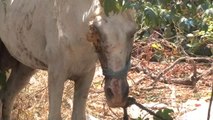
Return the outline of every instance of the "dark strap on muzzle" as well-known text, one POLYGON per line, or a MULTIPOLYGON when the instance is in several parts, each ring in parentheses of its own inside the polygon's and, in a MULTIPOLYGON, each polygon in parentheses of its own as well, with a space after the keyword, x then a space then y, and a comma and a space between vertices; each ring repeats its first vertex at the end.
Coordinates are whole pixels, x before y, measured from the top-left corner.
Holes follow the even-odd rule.
POLYGON ((119 71, 115 72, 111 69, 109 68, 103 68, 103 74, 106 78, 111 79, 113 78, 118 79, 122 79, 126 77, 129 69, 130 67, 130 61, 128 61, 128 62, 125 66, 124 68, 119 71))

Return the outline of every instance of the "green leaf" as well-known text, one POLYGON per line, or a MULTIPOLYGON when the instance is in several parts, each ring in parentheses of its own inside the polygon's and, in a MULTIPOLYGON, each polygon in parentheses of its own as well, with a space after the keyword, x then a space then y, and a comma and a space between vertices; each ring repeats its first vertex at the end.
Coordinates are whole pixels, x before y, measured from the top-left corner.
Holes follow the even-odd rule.
POLYGON ((109 16, 109 13, 112 12, 116 12, 116 1, 114 0, 104 0, 103 7, 104 7, 104 11, 107 16, 109 16))
POLYGON ((157 50, 162 51, 163 49, 164 48, 160 45, 162 44, 157 43, 153 43, 151 46, 152 48, 157 50))
POLYGON ((130 2, 129 2, 126 0, 104 0, 102 5, 104 9, 105 14, 106 14, 108 17, 110 13, 114 13, 114 14, 124 11, 125 9, 129 9, 131 5, 130 2))
MULTIPOLYGON (((173 120, 173 119, 169 114, 173 112, 175 112, 171 109, 165 108, 167 109, 163 109, 158 111, 157 112, 156 114, 162 117, 167 120, 173 120)), ((158 118, 154 117, 154 120, 161 120, 158 118)))
POLYGON ((152 8, 147 7, 146 9, 145 7, 144 13, 145 17, 145 21, 147 25, 149 25, 153 27, 156 27, 158 24, 158 19, 157 15, 152 8))
POLYGON ((137 117, 137 120, 141 120, 143 119, 139 117, 138 119, 137 117))
POLYGON ((171 2, 171 0, 158 0, 160 4, 163 4, 161 5, 165 6, 171 2))

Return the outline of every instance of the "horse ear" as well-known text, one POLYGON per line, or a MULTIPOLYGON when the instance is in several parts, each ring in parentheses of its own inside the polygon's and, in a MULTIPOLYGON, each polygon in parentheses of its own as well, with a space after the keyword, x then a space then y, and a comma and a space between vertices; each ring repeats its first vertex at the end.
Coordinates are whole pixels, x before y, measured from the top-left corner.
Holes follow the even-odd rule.
POLYGON ((90 43, 91 41, 96 47, 98 44, 99 39, 100 41, 100 37, 96 27, 92 24, 90 25, 89 26, 89 30, 87 34, 87 39, 90 43))

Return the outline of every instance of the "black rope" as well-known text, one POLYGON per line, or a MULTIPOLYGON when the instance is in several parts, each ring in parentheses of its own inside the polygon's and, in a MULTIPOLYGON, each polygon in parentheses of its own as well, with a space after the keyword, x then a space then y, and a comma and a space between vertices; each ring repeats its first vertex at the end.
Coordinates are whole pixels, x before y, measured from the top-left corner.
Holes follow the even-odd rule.
POLYGON ((124 114, 123 120, 128 120, 127 108, 123 108, 124 114))
POLYGON ((146 111, 150 114, 161 120, 167 120, 162 117, 158 115, 154 112, 150 110, 144 106, 136 102, 135 98, 131 97, 128 97, 128 100, 126 106, 123 108, 124 112, 123 120, 128 120, 127 107, 128 107, 134 104, 141 108, 142 109, 146 111))

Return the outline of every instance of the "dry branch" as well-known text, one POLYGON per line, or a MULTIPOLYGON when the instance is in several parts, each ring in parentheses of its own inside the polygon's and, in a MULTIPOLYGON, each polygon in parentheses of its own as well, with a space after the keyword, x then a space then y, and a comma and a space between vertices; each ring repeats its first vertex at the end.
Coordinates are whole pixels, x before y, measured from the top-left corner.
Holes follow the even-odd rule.
MULTIPOLYGON (((213 62, 213 60, 211 58, 205 57, 182 57, 178 59, 175 61, 175 62, 165 69, 157 76, 156 80, 159 80, 160 78, 161 77, 165 74, 170 70, 173 68, 174 68, 174 66, 184 60, 205 60, 211 62, 213 62)), ((193 64, 195 64, 194 61, 193 64)))
POLYGON ((212 63, 210 68, 207 70, 203 72, 202 73, 202 74, 198 76, 199 79, 203 77, 204 76, 212 75, 213 73, 213 63, 212 63))
POLYGON ((171 79, 170 81, 171 83, 180 84, 187 85, 191 85, 195 86, 198 80, 199 80, 204 76, 212 75, 213 73, 213 63, 212 66, 207 70, 203 72, 195 78, 194 75, 194 73, 192 73, 189 77, 185 78, 181 78, 171 79))
POLYGON ((152 79, 155 81, 150 85, 154 85, 159 81, 166 83, 170 82, 172 83, 188 85, 196 85, 197 81, 201 79, 204 75, 205 76, 213 74, 213 59, 210 57, 190 57, 186 56, 188 57, 181 57, 174 62, 169 66, 163 70, 158 75, 154 74, 147 69, 141 66, 142 65, 137 65, 136 68, 138 71, 142 71, 152 79), (166 73, 172 69, 178 64, 183 61, 185 61, 192 64, 193 68, 193 73, 188 77, 184 78, 180 78, 172 79, 168 80, 167 78, 163 77, 166 73), (201 62, 205 62, 212 63, 210 68, 207 70, 203 72, 199 75, 198 75, 196 63, 195 61, 201 62))
POLYGON ((175 65, 186 59, 186 57, 182 57, 178 59, 172 64, 161 72, 157 77, 155 81, 159 80, 160 78, 170 70, 173 68, 174 68, 175 65))

